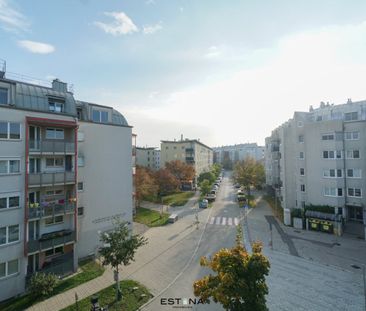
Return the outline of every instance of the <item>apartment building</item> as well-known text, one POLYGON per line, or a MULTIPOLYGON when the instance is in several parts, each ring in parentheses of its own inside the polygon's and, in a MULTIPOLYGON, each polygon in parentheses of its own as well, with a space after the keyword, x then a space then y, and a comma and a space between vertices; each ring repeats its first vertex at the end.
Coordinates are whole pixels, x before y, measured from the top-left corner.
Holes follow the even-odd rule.
POLYGON ((153 170, 159 170, 160 168, 160 150, 156 150, 158 149, 154 147, 136 147, 136 164, 140 166, 146 167, 153 170))
POLYGON ((365 203, 366 189, 366 101, 353 102, 349 99, 346 104, 338 105, 321 103, 320 107, 316 109, 310 108, 309 112, 295 112, 292 118, 271 132, 271 136, 266 138, 265 157, 266 183, 281 200, 282 205, 285 209, 302 208, 308 204, 333 206, 335 214, 341 215, 345 220, 345 231, 350 230, 366 237, 366 207, 365 203))
POLYGON ((258 161, 264 161, 264 156, 265 148, 262 146, 258 146, 257 143, 247 143, 243 144, 240 144, 216 147, 213 148, 214 156, 214 162, 222 164, 226 161, 229 161, 233 163, 243 160, 249 157, 253 158, 258 161))
POLYGON ((194 166, 197 176, 203 172, 209 171, 213 163, 213 153, 212 149, 198 140, 194 139, 185 139, 184 140, 182 136, 181 140, 167 141, 161 141, 161 156, 160 160, 161 164, 161 167, 165 167, 165 163, 175 160, 179 160, 186 163, 194 166))
POLYGON ((36 271, 49 272, 64 275, 76 271, 79 259, 96 252, 99 241, 98 233, 112 228, 111 219, 115 216, 120 216, 127 221, 132 221, 132 171, 131 128, 121 114, 109 107, 76 101, 72 93, 68 91, 67 84, 55 79, 50 87, 42 86, 7 78, 5 71, 0 71, 0 301, 24 292, 26 280, 36 271))

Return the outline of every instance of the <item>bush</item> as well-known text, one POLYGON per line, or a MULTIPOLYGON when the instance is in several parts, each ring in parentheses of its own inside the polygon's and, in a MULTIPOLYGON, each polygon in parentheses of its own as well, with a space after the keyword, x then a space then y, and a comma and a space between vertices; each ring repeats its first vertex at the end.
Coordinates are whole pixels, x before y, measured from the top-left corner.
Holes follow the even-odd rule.
POLYGON ((298 208, 294 208, 296 209, 291 209, 291 217, 294 218, 294 217, 298 218, 302 218, 303 216, 302 210, 298 208))
POLYGON ((305 206, 305 211, 307 210, 321 212, 330 214, 334 214, 334 208, 333 206, 325 205, 314 205, 310 204, 310 205, 305 206))
POLYGON ((29 287, 30 293, 36 297, 43 296, 43 297, 51 295, 54 289, 57 284, 58 280, 57 276, 53 274, 40 273, 36 273, 31 277, 29 287))

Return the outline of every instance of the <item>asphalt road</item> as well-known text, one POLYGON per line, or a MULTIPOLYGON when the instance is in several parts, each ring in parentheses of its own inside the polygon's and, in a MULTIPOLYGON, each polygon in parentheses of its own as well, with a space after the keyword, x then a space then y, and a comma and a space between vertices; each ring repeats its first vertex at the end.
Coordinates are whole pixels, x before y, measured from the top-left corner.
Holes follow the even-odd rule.
MULTIPOLYGON (((211 209, 199 210, 199 225, 197 230, 195 223, 196 207, 180 211, 181 219, 176 223, 165 227, 149 229, 146 233, 150 241, 149 245, 137 253, 138 261, 127 270, 127 277, 135 279, 147 286, 155 296, 143 309, 155 311, 180 309, 185 308, 193 310, 212 311, 223 310, 221 305, 213 303, 206 305, 199 304, 195 305, 184 299, 194 299, 192 283, 212 271, 198 265, 201 256, 210 256, 221 248, 234 246, 235 241, 236 229, 235 225, 240 218, 242 209, 235 202, 235 191, 228 177, 225 177, 220 187, 216 201, 211 209)), ((305 259, 291 252, 291 244, 282 237, 274 223, 272 227, 274 236, 278 236, 274 249, 269 248, 268 243, 270 235, 269 228, 271 213, 267 207, 261 203, 257 208, 250 210, 246 220, 248 224, 244 229, 247 246, 249 237, 254 240, 262 240, 264 244, 264 252, 270 261, 271 267, 267 282, 269 289, 267 304, 270 310, 364 310, 363 286, 362 275, 358 272, 354 272, 305 259)))

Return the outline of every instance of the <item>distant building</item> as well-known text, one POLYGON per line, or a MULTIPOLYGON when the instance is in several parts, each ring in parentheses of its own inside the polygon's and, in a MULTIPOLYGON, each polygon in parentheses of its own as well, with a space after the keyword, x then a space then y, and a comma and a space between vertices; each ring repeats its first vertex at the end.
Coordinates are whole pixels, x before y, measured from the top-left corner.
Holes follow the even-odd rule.
POLYGON ((197 176, 203 172, 209 171, 213 163, 213 153, 212 149, 198 140, 194 139, 180 139, 182 140, 166 141, 161 141, 161 156, 160 160, 161 164, 161 167, 165 167, 165 163, 175 160, 179 160, 188 164, 192 164, 195 169, 196 175, 197 176))
POLYGON ((249 157, 253 158, 258 161, 264 161, 264 147, 259 146, 255 143, 245 143, 247 144, 227 145, 229 146, 215 147, 213 148, 214 156, 214 162, 217 163, 223 164, 228 161, 234 163, 245 159, 249 157))
POLYGON ((0 272, 0 301, 24 292, 26 279, 36 272, 50 272, 60 275, 71 273, 77 270, 79 258, 95 254, 99 246, 99 233, 112 228, 111 218, 118 215, 124 220, 132 222, 132 171, 131 128, 123 116, 113 108, 75 100, 73 94, 68 89, 67 84, 55 79, 50 87, 42 86, 7 78, 5 71, 0 69, 0 272))
POLYGON ((366 208, 365 204, 366 188, 366 101, 353 102, 349 99, 346 104, 338 105, 322 104, 316 110, 311 107, 309 112, 294 112, 294 117, 272 131, 271 136, 266 138, 266 157, 265 161, 266 183, 273 192, 280 198, 282 207, 286 209, 303 208, 307 205, 326 205, 333 206, 335 214, 342 215, 345 220, 344 230, 366 236, 366 208))
POLYGON ((160 150, 156 150, 158 149, 154 147, 136 147, 136 164, 140 166, 146 167, 153 170, 159 170, 160 168, 160 150))

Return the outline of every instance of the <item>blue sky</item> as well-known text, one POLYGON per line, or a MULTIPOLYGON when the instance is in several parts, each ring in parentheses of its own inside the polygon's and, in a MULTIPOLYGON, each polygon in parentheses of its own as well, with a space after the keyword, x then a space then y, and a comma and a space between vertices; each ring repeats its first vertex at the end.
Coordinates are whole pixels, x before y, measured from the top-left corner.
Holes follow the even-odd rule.
POLYGON ((295 110, 308 110, 310 105, 317 107, 320 101, 343 103, 350 97, 354 100, 365 99, 364 76, 366 68, 366 2, 353 0, 306 1, 172 0, 140 0, 120 1, 73 0, 53 1, 0 0, 0 58, 7 60, 8 71, 47 80, 57 77, 66 82, 74 84, 75 98, 113 106, 125 115, 138 137, 138 144, 158 146, 161 139, 179 138, 182 133, 185 137, 196 138, 212 146, 248 142, 263 144, 270 131, 292 116, 295 110))

